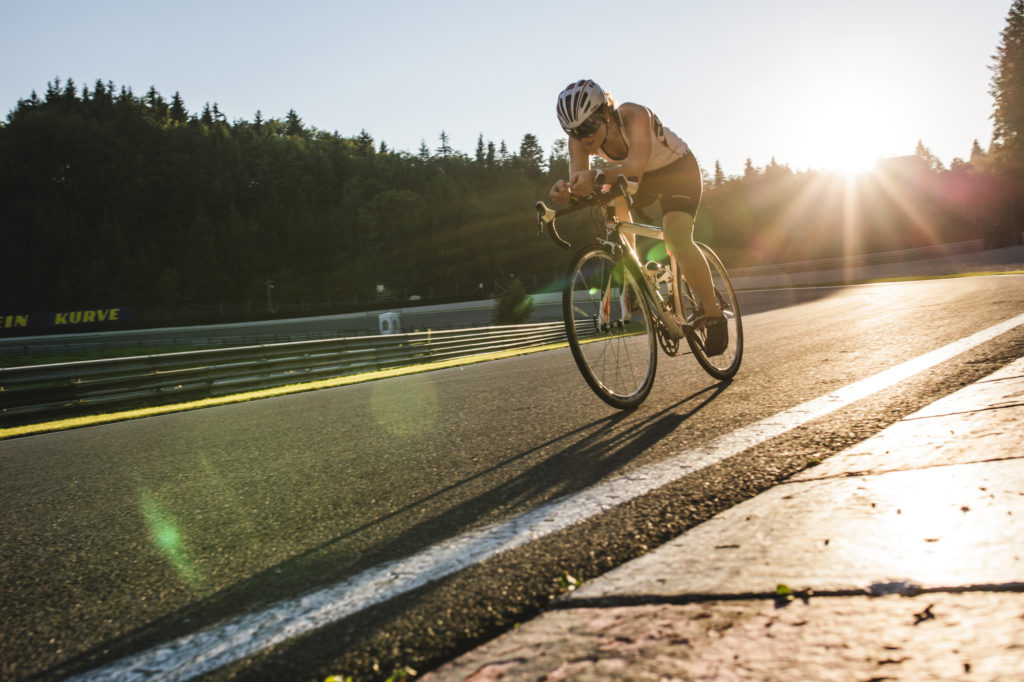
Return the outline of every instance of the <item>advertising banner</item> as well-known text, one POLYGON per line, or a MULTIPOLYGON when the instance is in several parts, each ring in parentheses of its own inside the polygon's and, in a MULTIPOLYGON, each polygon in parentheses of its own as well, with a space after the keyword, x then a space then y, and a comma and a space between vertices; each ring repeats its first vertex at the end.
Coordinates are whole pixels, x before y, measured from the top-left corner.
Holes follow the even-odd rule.
POLYGON ((0 330, 66 328, 70 330, 82 326, 115 323, 131 319, 132 311, 131 307, 116 307, 112 308, 99 308, 69 311, 22 314, 8 314, 0 315, 0 330))

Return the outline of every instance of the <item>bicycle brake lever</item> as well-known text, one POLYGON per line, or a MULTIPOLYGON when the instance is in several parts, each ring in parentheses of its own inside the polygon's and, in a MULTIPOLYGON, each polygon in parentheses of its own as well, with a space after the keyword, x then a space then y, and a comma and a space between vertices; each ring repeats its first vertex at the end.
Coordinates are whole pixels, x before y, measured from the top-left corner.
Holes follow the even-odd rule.
POLYGON ((539 201, 536 204, 538 228, 537 236, 539 236, 546 230, 553 241, 562 248, 567 249, 571 249, 572 245, 560 237, 555 226, 556 211, 547 207, 543 202, 539 201))
POLYGON ((547 207, 541 200, 536 203, 537 219, 537 237, 541 236, 546 226, 554 222, 555 215, 555 211, 547 207))

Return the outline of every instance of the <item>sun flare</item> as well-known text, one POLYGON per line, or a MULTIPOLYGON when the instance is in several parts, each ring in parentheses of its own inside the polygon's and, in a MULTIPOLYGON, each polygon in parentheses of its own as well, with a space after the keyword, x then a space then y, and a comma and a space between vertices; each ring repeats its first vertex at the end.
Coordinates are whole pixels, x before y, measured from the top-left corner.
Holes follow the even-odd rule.
POLYGON ((851 82, 823 91, 808 91, 803 100, 794 110, 796 114, 792 122, 794 143, 793 158, 800 160, 792 164, 802 168, 840 172, 850 176, 871 171, 892 145, 893 123, 891 115, 879 94, 866 87, 851 82))

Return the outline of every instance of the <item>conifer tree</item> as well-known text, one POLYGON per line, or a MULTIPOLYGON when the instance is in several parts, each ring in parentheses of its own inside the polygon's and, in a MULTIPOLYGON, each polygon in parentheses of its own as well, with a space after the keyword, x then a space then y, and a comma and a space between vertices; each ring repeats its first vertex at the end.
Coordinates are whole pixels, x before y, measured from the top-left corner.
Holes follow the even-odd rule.
POLYGON ((757 178, 759 174, 757 168, 753 166, 752 160, 748 157, 745 162, 744 171, 744 178, 748 180, 755 179, 757 178))
POLYGON ((992 67, 993 74, 990 91, 995 101, 993 120, 993 146, 999 148, 1006 162, 1019 170, 1024 169, 1024 0, 1014 0, 1011 6, 992 67))
POLYGON ((439 137, 441 145, 436 149, 436 153, 443 159, 448 159, 452 154, 452 149, 450 145, 448 136, 446 132, 442 130, 439 137))
POLYGON ((360 154, 367 156, 372 156, 374 152, 374 138, 363 128, 356 140, 356 147, 360 154))
POLYGON ((475 160, 478 165, 484 165, 486 158, 486 154, 484 142, 482 133, 478 136, 478 140, 475 155, 475 160))
POLYGON ((302 120, 294 109, 290 109, 286 116, 285 123, 285 135, 289 137, 295 136, 300 137, 307 137, 308 135, 302 120))
POLYGON ((155 86, 151 86, 146 95, 145 99, 145 103, 157 120, 162 120, 166 118, 168 114, 168 106, 156 89, 155 86))
POLYGON ((175 92, 169 110, 169 117, 171 121, 178 123, 185 123, 188 119, 188 113, 184 104, 184 102, 179 92, 175 92))
POLYGON ((986 154, 976 138, 972 143, 971 154, 968 162, 973 166, 977 167, 984 163, 986 158, 986 154))
POLYGON ((535 135, 526 132, 521 142, 519 153, 519 157, 525 169, 530 172, 541 173, 544 160, 544 152, 535 135))
POLYGON ((105 86, 102 80, 98 79, 97 80, 94 85, 93 92, 93 102, 108 103, 111 101, 111 90, 113 89, 105 86))
POLYGON ((932 153, 930 149, 924 145, 922 140, 919 140, 915 149, 915 156, 923 160, 929 169, 935 171, 943 170, 944 167, 940 159, 932 153))

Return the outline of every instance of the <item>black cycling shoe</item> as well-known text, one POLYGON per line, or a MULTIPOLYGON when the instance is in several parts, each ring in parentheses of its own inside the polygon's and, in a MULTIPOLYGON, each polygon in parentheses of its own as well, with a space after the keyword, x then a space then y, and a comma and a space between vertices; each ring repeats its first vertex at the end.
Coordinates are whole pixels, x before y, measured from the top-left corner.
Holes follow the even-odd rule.
POLYGON ((706 327, 707 336, 705 342, 705 352, 707 356, 715 356, 723 354, 728 346, 728 330, 727 321, 724 315, 722 316, 707 318, 706 327))

